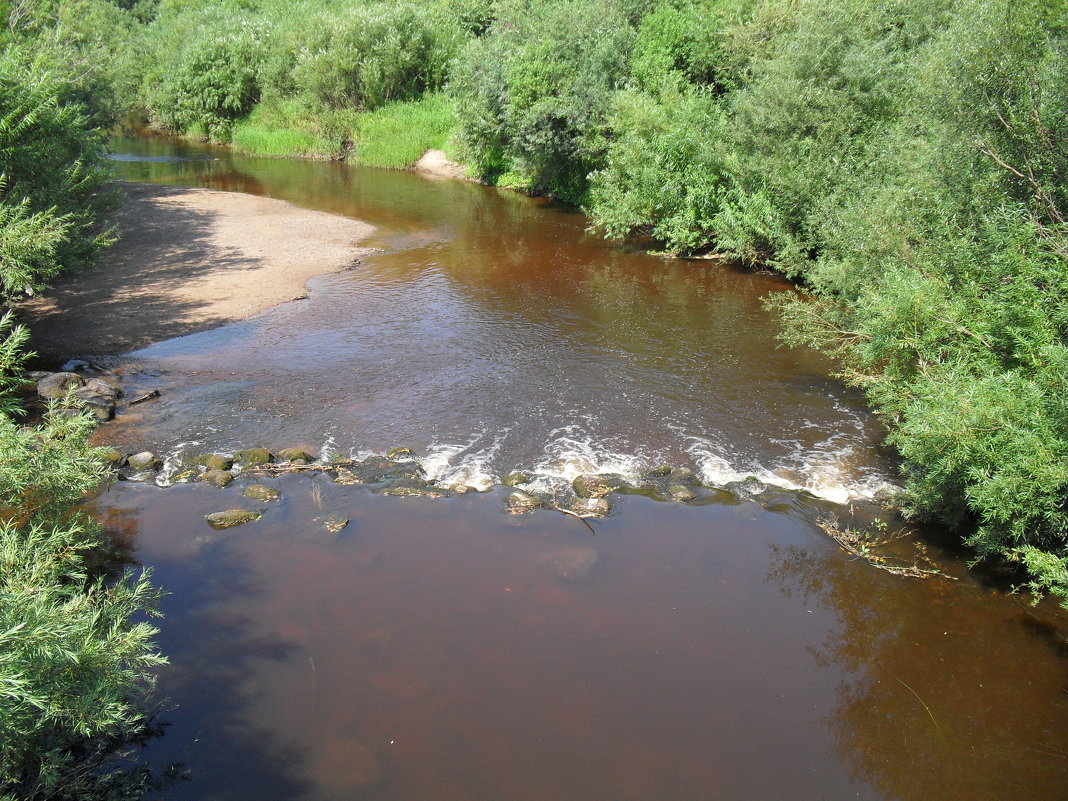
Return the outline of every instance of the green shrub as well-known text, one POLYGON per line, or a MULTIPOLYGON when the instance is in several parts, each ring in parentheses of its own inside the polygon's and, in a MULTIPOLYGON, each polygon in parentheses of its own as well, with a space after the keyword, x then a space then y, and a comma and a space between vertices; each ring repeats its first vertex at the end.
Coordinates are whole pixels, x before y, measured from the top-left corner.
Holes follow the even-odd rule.
POLYGON ((504 5, 487 34, 469 44, 454 67, 449 88, 456 101, 460 150, 481 176, 492 181, 509 172, 533 192, 550 192, 575 202, 585 195, 587 174, 602 164, 606 142, 605 129, 614 91, 622 85, 635 32, 615 4, 596 0, 569 0, 565 2, 536 1, 504 5))
POLYGON ((29 49, 11 44, 0 53, 0 222, 0 301, 39 291, 58 272, 88 263, 110 239, 110 233, 101 230, 101 220, 114 198, 102 190, 109 177, 102 135, 94 129, 80 104, 65 100, 70 87, 50 71, 41 58, 31 55, 29 49))
POLYGON ((374 109, 389 101, 415 99, 425 91, 440 87, 444 80, 446 66, 458 41, 457 32, 442 26, 425 7, 406 4, 379 4, 363 7, 352 7, 320 19, 310 32, 293 69, 293 82, 297 92, 305 94, 326 108, 374 109))

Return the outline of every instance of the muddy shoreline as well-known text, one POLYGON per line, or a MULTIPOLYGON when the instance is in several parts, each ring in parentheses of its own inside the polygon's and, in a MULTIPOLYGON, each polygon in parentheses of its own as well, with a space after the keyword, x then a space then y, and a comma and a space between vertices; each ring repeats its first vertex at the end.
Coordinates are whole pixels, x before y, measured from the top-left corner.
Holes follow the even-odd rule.
POLYGON ((31 329, 31 348, 45 361, 81 357, 115 355, 161 341, 229 324, 306 295, 305 284, 311 277, 352 268, 371 250, 364 244, 375 229, 367 223, 333 214, 302 209, 287 202, 239 193, 118 181, 127 201, 113 219, 121 239, 103 253, 97 267, 58 282, 48 293, 18 306, 19 319, 31 329))

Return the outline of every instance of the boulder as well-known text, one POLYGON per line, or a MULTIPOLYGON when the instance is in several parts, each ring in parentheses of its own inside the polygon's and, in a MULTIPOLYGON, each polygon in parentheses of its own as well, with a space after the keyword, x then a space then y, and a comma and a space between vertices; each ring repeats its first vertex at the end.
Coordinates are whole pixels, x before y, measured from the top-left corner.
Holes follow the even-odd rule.
POLYGON ((84 378, 74 373, 64 372, 50 373, 39 379, 37 383, 37 394, 44 399, 60 399, 66 396, 69 389, 84 386, 84 378))
POLYGON ((262 484, 254 484, 247 487, 243 490, 243 496, 252 499, 267 502, 276 501, 280 499, 281 495, 280 491, 262 484))
POLYGON ((642 476, 643 479, 651 479, 664 478, 668 476, 672 473, 672 466, 665 464, 660 464, 646 472, 642 476))
POLYGON ((402 478, 392 482, 389 486, 381 491, 382 495, 401 497, 422 497, 435 498, 446 497, 451 494, 448 490, 431 486, 425 481, 421 479, 402 478))
POLYGON ((387 452, 386 457, 391 460, 407 460, 414 459, 416 455, 415 451, 409 447, 392 447, 387 452))
POLYGON ((240 509, 229 510, 211 513, 205 516, 206 521, 210 527, 217 530, 221 529, 225 529, 237 526, 259 519, 259 514, 248 510, 240 509))
POLYGON ((271 463, 273 456, 266 448, 253 448, 236 452, 233 457, 235 462, 240 465, 245 466, 271 463))
POLYGON ((224 488, 232 482, 233 478, 232 474, 228 471, 216 469, 208 469, 200 478, 203 482, 208 483, 218 488, 224 488))

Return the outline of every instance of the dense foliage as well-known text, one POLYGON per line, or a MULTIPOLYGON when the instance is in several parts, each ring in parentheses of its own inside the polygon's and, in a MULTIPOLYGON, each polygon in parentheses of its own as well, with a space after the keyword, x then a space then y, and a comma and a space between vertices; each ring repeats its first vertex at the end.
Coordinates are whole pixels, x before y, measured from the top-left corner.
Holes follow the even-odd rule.
MULTIPOLYGON (((100 484, 105 475, 99 454, 87 443, 94 424, 87 415, 70 416, 56 407, 35 427, 18 424, 26 333, 8 313, 0 317, 0 799, 113 799, 138 797, 150 782, 145 770, 122 768, 116 761, 126 746, 136 744, 150 730, 140 703, 152 680, 150 669, 163 661, 150 643, 155 629, 139 618, 152 610, 158 595, 146 575, 109 571, 101 527, 73 508, 85 493, 100 484)), ((109 198, 101 190, 107 178, 101 135, 92 123, 102 115, 78 102, 89 83, 60 77, 59 65, 46 59, 62 48, 50 37, 42 49, 9 42, 0 55, 0 304, 40 289, 59 271, 81 265, 109 240, 100 223, 109 198)), ((67 51, 63 63, 76 60, 76 54, 67 51)))
MULTIPOLYGON (((93 108, 140 108, 168 129, 225 139, 259 152, 343 155, 400 167, 428 147, 448 146, 481 179, 584 203, 595 228, 612 237, 647 234, 678 254, 713 250, 786 273, 812 291, 806 300, 781 301, 788 342, 811 344, 839 356, 845 377, 865 388, 902 456, 908 511, 960 530, 979 554, 1026 563, 1037 586, 1068 593, 1068 485, 1064 473, 1068 426, 1064 404, 1068 239, 1068 6, 1057 0, 435 0, 389 3, 372 0, 143 0, 136 5, 82 0, 55 4, 55 23, 20 20, 13 28, 38 28, 94 65, 80 91, 102 83, 112 88, 93 108)), ((33 209, 9 205, 11 225, 34 226, 33 209)))

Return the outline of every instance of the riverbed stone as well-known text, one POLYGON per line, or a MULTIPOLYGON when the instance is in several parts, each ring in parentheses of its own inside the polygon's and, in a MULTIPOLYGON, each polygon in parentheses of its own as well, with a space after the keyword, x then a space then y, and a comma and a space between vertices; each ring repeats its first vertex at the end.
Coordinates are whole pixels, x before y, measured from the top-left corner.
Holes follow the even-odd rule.
POLYGON ((305 449, 298 447, 290 447, 279 450, 277 455, 279 460, 290 463, 303 465, 309 464, 315 457, 305 449))
POLYGON ((418 497, 437 498, 446 497, 451 494, 448 490, 430 485, 425 481, 420 479, 402 478, 392 482, 388 487, 380 491, 382 495, 398 497, 418 497))
POLYGON ((318 519, 325 529, 332 534, 337 534, 348 526, 350 519, 349 517, 341 514, 330 514, 318 519))
POLYGON ((192 483, 200 479, 200 473, 195 469, 185 469, 171 476, 170 481, 172 484, 179 483, 192 483))
POLYGON ((98 422, 105 422, 113 418, 115 414, 116 405, 114 397, 102 394, 85 385, 74 390, 74 397, 81 403, 85 410, 89 411, 98 422))
POLYGON ((409 461, 405 462, 397 462, 381 456, 372 456, 360 462, 355 463, 350 469, 364 484, 379 484, 392 482, 401 479, 425 479, 425 472, 417 463, 409 461))
POLYGON ((204 454, 197 458, 196 463, 210 470, 218 470, 229 471, 234 466, 234 461, 232 457, 227 456, 220 454, 204 454))
POLYGON ((515 487, 530 483, 532 479, 527 473, 520 471, 513 471, 506 476, 503 481, 504 486, 515 487))
POLYGON ((338 484, 343 485, 353 485, 365 483, 359 476, 350 469, 346 467, 341 467, 336 470, 333 480, 338 484))
POLYGON ((44 399, 62 399, 70 389, 83 386, 85 381, 81 376, 70 372, 49 373, 37 381, 37 394, 44 399))
POLYGON ((235 452, 233 457, 236 463, 245 466, 264 464, 269 464, 272 460, 272 454, 265 448, 257 447, 235 452))
POLYGON ((607 516, 610 512, 612 507, 609 501, 604 498, 575 498, 570 505, 571 510, 581 515, 596 516, 607 516))
POLYGON ((281 492, 276 489, 260 484, 253 484, 246 487, 242 492, 243 496, 252 499, 267 502, 278 501, 281 497, 281 492))
POLYGON ((653 479, 664 478, 670 475, 673 469, 669 464, 659 464, 642 475, 642 479, 653 479))
POLYGON ((201 475, 200 479, 204 482, 212 485, 218 488, 224 488, 230 484, 233 479, 233 475, 229 472, 225 470, 215 469, 210 469, 201 475))
POLYGON ((579 475, 572 481, 572 488, 576 495, 582 498, 602 498, 626 484, 622 476, 615 474, 606 474, 602 475, 579 475))
POLYGON ((407 460, 414 459, 416 455, 415 451, 409 447, 400 446, 391 448, 387 452, 386 457, 391 460, 407 460))
POLYGON ((679 467, 671 470, 668 477, 672 484, 679 484, 692 487, 700 484, 700 481, 694 471, 686 467, 679 467))
POLYGON ((121 388, 118 384, 111 380, 103 377, 91 377, 84 380, 84 387, 98 394, 115 399, 121 397, 123 393, 121 388))
POLYGON ((206 521, 210 527, 217 530, 221 529, 225 529, 237 526, 259 519, 260 515, 253 511, 242 509, 233 509, 211 513, 205 516, 206 521))
POLYGON ((145 451, 130 455, 127 459, 127 464, 132 471, 139 472, 154 472, 159 470, 162 466, 162 462, 155 454, 150 451, 145 451))
POLYGON ((682 484, 671 484, 666 488, 672 500, 676 502, 689 502, 697 499, 697 494, 690 488, 682 484))
POLYGON ((104 463, 109 467, 116 469, 120 468, 126 464, 126 456, 114 448, 109 448, 102 453, 101 458, 104 463))
POLYGON ((588 578, 592 570, 599 560, 599 553, 595 548, 585 545, 577 545, 564 548, 548 553, 541 557, 540 562, 551 574, 566 581, 581 581, 588 578))
POLYGON ((506 500, 506 505, 509 512, 513 514, 521 514, 535 510, 543 505, 542 500, 531 494, 519 490, 515 490, 509 494, 506 500))

